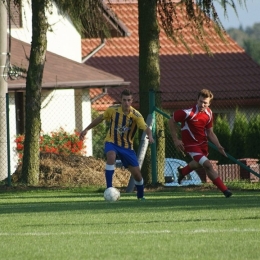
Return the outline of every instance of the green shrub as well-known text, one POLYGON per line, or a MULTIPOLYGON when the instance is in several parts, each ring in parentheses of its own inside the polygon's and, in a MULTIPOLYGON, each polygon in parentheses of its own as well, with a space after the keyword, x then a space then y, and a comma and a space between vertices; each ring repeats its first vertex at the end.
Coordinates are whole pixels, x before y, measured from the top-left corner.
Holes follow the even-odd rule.
MULTIPOLYGON (((108 126, 106 122, 104 120, 103 122, 96 126, 97 127, 92 128, 92 134, 93 152, 93 157, 97 158, 101 158, 103 159, 105 158, 104 149, 104 139, 105 139, 108 128, 108 126)), ((98 111, 92 109, 92 121, 100 115, 98 112, 98 111)))
POLYGON ((238 159, 245 158, 246 154, 246 137, 248 129, 248 122, 245 114, 242 113, 237 110, 236 109, 235 120, 234 118, 234 123, 231 135, 230 152, 230 154, 234 157, 238 159))
POLYGON ((260 115, 256 115, 255 117, 251 118, 251 119, 248 124, 248 129, 246 137, 246 147, 245 145, 247 157, 253 158, 260 159, 260 115))
MULTIPOLYGON (((214 124, 214 132, 217 136, 221 145, 227 150, 228 150, 230 142, 230 138, 231 134, 230 127, 226 116, 222 116, 218 115, 214 124)), ((230 163, 230 160, 224 156, 214 149, 210 147, 209 148, 209 159, 213 160, 217 160, 219 164, 223 164, 230 163)))

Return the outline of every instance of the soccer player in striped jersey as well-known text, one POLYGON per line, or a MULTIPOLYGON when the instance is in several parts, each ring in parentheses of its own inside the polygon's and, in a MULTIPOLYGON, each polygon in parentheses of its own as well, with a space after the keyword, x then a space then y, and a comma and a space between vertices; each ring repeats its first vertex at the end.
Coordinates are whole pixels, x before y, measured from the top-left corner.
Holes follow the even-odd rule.
POLYGON ((110 123, 109 129, 105 139, 105 152, 107 160, 106 162, 105 175, 107 187, 112 187, 112 180, 115 168, 116 154, 120 158, 124 167, 129 169, 135 181, 137 192, 137 198, 141 200, 144 199, 144 184, 137 158, 135 151, 133 149, 133 141, 136 130, 141 129, 145 131, 150 143, 154 142, 151 129, 146 124, 143 117, 140 112, 133 108, 131 105, 133 101, 133 97, 131 91, 125 88, 121 94, 121 105, 112 106, 106 109, 104 113, 95 119, 81 132, 80 137, 83 140, 88 131, 99 124, 104 120, 110 123))
POLYGON ((232 194, 224 184, 213 167, 209 159, 207 158, 208 154, 208 139, 218 148, 219 152, 225 156, 227 156, 225 152, 213 130, 213 115, 211 110, 209 107, 213 96, 212 92, 206 89, 202 89, 198 94, 197 104, 188 109, 178 110, 174 112, 172 118, 169 119, 169 126, 174 144, 175 144, 176 148, 183 152, 188 153, 194 159, 189 164, 184 167, 179 167, 178 170, 179 174, 178 181, 179 185, 183 178, 192 171, 197 169, 203 167, 207 175, 211 180, 223 193, 227 198, 232 196, 232 194), (178 129, 176 123, 181 123, 181 140, 178 139, 177 133, 178 129))

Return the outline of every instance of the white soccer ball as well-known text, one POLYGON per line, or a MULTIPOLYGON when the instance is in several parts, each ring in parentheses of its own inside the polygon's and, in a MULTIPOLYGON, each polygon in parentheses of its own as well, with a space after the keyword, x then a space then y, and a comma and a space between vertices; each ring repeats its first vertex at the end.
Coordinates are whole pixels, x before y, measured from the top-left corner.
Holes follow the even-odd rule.
POLYGON ((114 202, 120 199, 120 194, 119 190, 113 187, 109 187, 111 188, 107 188, 104 192, 104 198, 105 200, 110 202, 114 202))

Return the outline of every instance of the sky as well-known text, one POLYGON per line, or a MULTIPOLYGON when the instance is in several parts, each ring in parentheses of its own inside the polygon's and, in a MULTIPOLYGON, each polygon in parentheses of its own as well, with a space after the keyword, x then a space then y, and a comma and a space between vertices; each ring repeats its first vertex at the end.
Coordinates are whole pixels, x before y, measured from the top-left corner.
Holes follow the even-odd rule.
POLYGON ((228 18, 225 18, 223 8, 215 1, 214 0, 214 4, 217 9, 217 12, 222 23, 225 29, 234 28, 239 28, 241 24, 244 29, 249 26, 251 27, 254 23, 260 23, 260 0, 246 0, 246 9, 244 5, 240 6, 238 0, 234 0, 237 10, 238 14, 238 18, 236 15, 234 11, 231 7, 228 7, 227 10, 228 18))

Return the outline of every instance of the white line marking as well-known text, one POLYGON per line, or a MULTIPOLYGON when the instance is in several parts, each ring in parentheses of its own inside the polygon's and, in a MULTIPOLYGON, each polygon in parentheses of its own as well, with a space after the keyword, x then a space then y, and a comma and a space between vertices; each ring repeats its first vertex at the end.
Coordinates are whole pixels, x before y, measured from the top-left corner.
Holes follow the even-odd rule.
POLYGON ((232 233, 230 232, 236 233, 257 232, 255 233, 260 232, 260 229, 248 228, 250 229, 225 229, 221 230, 205 229, 199 229, 184 231, 172 231, 168 230, 148 231, 143 231, 145 230, 137 231, 129 231, 123 232, 119 231, 91 232, 61 232, 57 233, 53 232, 36 232, 14 233, 8 232, 2 233, 0 233, 0 236, 60 236, 65 235, 63 236, 70 235, 101 235, 120 234, 124 235, 131 234, 141 234, 145 235, 154 234, 189 234, 206 233, 210 234, 211 233, 232 233))

